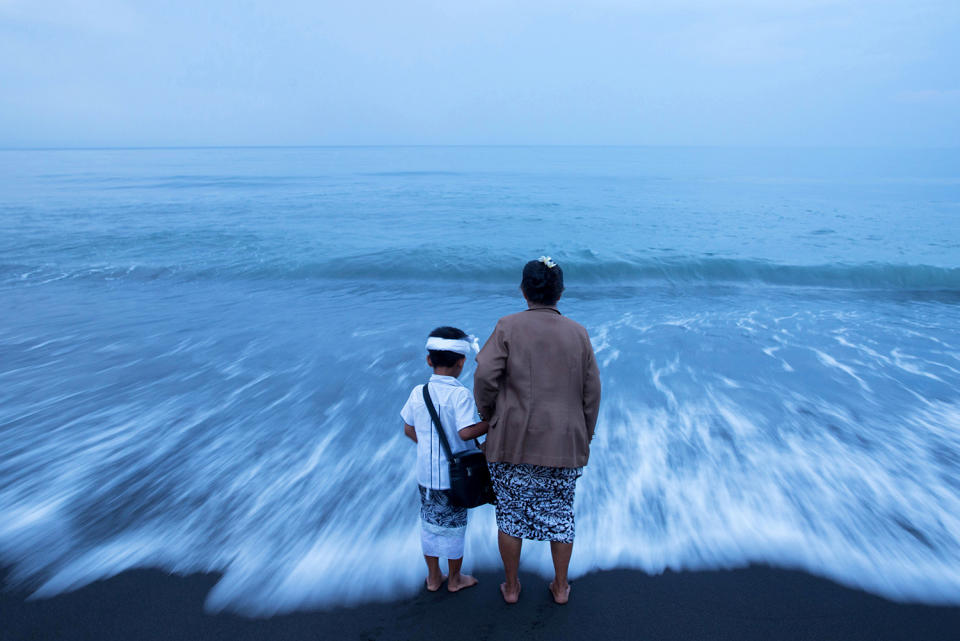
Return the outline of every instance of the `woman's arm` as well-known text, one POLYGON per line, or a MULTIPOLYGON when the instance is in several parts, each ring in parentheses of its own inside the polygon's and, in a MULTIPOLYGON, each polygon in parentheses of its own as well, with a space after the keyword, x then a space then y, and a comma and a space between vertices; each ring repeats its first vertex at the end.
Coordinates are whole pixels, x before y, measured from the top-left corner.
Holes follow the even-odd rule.
POLYGON ((404 423, 404 433, 406 437, 410 438, 413 442, 417 443, 418 441, 415 430, 414 426, 404 423))
POLYGON ((474 376, 474 398, 481 418, 487 420, 491 419, 495 410, 496 400, 502 376, 506 368, 508 349, 502 326, 499 321, 492 334, 476 357, 477 365, 474 376))
POLYGON ((484 421, 479 422, 460 429, 458 433, 461 439, 465 441, 469 441, 487 433, 489 428, 488 422, 484 421))
POLYGON ((585 365, 583 389, 583 406, 584 416, 589 438, 592 442, 598 417, 601 397, 601 382, 595 355, 588 337, 585 350, 586 361, 585 365))

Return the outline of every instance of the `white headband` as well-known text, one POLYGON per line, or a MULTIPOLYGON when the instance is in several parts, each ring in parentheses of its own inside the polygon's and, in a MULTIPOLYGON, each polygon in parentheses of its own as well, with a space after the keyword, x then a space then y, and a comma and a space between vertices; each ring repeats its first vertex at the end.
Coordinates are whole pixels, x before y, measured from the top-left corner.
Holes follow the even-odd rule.
POLYGON ((466 355, 474 351, 479 352, 479 343, 477 338, 473 335, 460 339, 449 339, 437 337, 429 337, 425 348, 430 351, 449 351, 461 354, 466 355))

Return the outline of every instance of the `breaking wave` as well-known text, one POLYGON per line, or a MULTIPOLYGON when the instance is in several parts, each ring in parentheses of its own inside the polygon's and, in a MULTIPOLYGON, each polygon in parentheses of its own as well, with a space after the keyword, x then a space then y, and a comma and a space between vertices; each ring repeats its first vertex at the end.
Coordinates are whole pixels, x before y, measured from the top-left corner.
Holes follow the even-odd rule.
MULTIPOLYGON (((0 279, 9 283, 33 284, 62 280, 198 281, 209 280, 341 280, 378 282, 417 281, 488 283, 513 283, 524 260, 522 256, 461 258, 430 254, 419 260, 407 251, 387 251, 320 261, 273 261, 214 264, 153 265, 146 263, 68 267, 49 265, 0 264, 0 279)), ((661 259, 647 258, 608 260, 559 259, 569 282, 578 284, 615 285, 658 283, 704 285, 716 284, 827 288, 861 290, 960 292, 960 268, 925 265, 874 263, 858 264, 787 265, 760 260, 694 257, 661 259)))

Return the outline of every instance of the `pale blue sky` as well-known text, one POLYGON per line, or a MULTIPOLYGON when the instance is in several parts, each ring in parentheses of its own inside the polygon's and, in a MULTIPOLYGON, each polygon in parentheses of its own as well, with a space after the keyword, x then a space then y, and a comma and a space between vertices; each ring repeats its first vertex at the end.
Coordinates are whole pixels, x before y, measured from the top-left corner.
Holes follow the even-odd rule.
POLYGON ((239 1, 0 0, 0 146, 281 145, 340 144, 566 144, 920 146, 960 146, 960 0, 451 0, 239 1))

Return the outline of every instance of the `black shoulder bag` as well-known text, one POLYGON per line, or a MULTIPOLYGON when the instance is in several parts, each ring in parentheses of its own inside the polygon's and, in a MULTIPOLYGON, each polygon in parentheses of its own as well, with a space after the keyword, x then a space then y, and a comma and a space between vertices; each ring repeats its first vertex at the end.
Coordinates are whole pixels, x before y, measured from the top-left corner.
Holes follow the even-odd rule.
POLYGON ((477 507, 487 503, 496 503, 485 456, 482 451, 466 451, 453 454, 436 409, 428 391, 428 384, 423 384, 423 397, 439 436, 439 440, 449 462, 450 500, 453 505, 469 508, 477 507))

